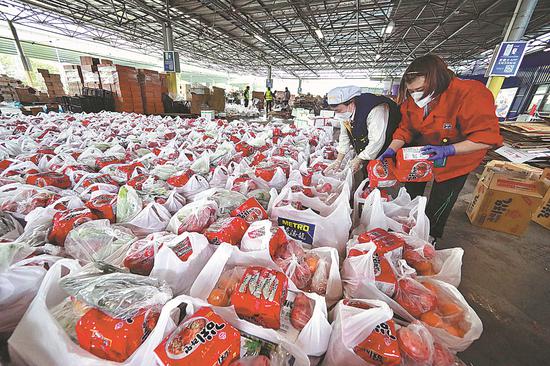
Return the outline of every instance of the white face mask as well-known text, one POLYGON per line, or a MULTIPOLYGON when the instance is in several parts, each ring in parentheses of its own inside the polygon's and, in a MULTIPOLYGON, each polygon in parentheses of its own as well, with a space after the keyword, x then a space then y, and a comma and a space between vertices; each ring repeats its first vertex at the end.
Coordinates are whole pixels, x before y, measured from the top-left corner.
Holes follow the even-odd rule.
POLYGON ((418 107, 423 108, 431 102, 432 100, 433 93, 423 98, 422 97, 424 93, 424 92, 419 91, 421 92, 410 92, 410 94, 413 99, 417 105, 418 107))
POLYGON ((335 118, 340 119, 344 119, 344 120, 348 119, 352 119, 351 118, 353 114, 352 112, 344 112, 342 113, 335 113, 335 118))

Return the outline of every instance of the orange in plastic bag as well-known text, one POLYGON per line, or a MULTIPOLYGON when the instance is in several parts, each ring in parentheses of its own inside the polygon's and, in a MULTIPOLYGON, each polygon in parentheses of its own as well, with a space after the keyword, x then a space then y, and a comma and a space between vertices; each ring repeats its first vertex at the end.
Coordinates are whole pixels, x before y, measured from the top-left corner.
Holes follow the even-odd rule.
POLYGON ((165 366, 190 366, 209 365, 226 366, 239 358, 241 338, 239 331, 232 326, 208 307, 202 307, 193 315, 179 326, 156 347, 155 352, 158 362, 165 366))

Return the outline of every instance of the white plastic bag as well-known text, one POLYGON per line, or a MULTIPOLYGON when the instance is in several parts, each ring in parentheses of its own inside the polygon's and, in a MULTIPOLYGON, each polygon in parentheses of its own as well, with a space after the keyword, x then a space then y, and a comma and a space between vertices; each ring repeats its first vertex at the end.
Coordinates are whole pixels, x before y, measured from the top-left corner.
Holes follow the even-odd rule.
POLYGON ((163 205, 172 215, 185 206, 186 202, 185 198, 180 194, 176 191, 175 190, 171 192, 163 205))
POLYGON ((288 235, 294 239, 301 241, 305 246, 314 247, 320 247, 327 246, 336 248, 341 256, 343 255, 351 226, 351 209, 349 203, 349 190, 346 185, 340 195, 331 205, 327 205, 318 198, 310 198, 300 192, 296 193, 291 192, 290 187, 286 186, 278 196, 273 189, 268 211, 271 219, 284 228, 288 235), (299 201, 307 209, 299 210, 284 202, 299 201))
POLYGON ((214 248, 210 246, 208 241, 204 235, 198 233, 186 232, 173 239, 175 241, 189 240, 192 248, 192 254, 185 262, 179 259, 172 249, 169 242, 160 248, 156 254, 154 260, 154 265, 152 270, 150 276, 163 280, 172 288, 174 294, 187 294, 199 274, 214 252, 214 248))
MULTIPOLYGON (((246 266, 254 265, 268 268, 278 270, 277 266, 273 263, 268 252, 255 252, 245 253, 241 251, 236 247, 226 243, 222 243, 214 253, 209 261, 204 267, 192 286, 190 292, 190 296, 201 299, 206 300, 216 285, 225 267, 246 266)), ((327 318, 326 304, 324 298, 316 294, 310 293, 305 293, 307 297, 314 300, 315 304, 312 315, 309 321, 299 333, 295 342, 305 353, 311 356, 322 356, 326 351, 330 334, 330 325, 327 318)), ((232 305, 228 307, 213 307, 216 309, 221 309, 226 314, 233 314, 237 316, 232 305)), ((289 280, 289 289, 295 292, 301 292, 292 284, 289 280)), ((282 330, 277 331, 281 334, 282 330)))
POLYGON ((393 231, 411 235, 427 241, 429 240, 430 224, 429 220, 425 213, 427 197, 419 196, 412 200, 404 187, 400 189, 397 197, 393 201, 386 202, 382 199, 380 191, 376 189, 371 193, 365 201, 364 207, 360 219, 360 226, 354 230, 354 233, 362 232, 376 228, 389 229, 393 231))
POLYGON ((97 357, 88 352, 72 341, 68 335, 51 314, 50 309, 61 303, 69 295, 58 284, 63 275, 68 273, 72 275, 80 272, 80 267, 75 260, 63 259, 55 263, 47 273, 34 299, 8 341, 10 355, 15 364, 24 364, 28 366, 49 366, 68 365, 91 366, 133 366, 154 365, 154 349, 163 340, 167 318, 160 319, 153 330, 141 345, 126 361, 121 363, 104 360, 97 357))
MULTIPOLYGON (((145 207, 139 214, 129 221, 122 224, 123 225, 131 230, 133 234, 141 238, 146 236, 151 233, 163 231, 165 230, 171 218, 170 214, 166 208, 158 203, 152 202, 145 207)), ((118 211, 118 205, 117 207, 117 213, 118 211)))
POLYGON ((44 265, 49 266, 62 258, 48 255, 40 255, 35 257, 22 260, 12 265, 4 272, 0 273, 0 306, 2 310, 0 313, 0 333, 12 331, 18 323, 36 294, 47 271, 44 265))
POLYGON ((386 303, 381 301, 371 300, 359 300, 374 307, 367 309, 362 309, 345 305, 343 301, 339 302, 334 309, 331 314, 333 318, 332 329, 329 345, 322 366, 363 366, 367 365, 366 361, 359 357, 354 351, 354 347, 361 343, 365 339, 375 330, 378 325, 392 319, 393 313, 386 303))

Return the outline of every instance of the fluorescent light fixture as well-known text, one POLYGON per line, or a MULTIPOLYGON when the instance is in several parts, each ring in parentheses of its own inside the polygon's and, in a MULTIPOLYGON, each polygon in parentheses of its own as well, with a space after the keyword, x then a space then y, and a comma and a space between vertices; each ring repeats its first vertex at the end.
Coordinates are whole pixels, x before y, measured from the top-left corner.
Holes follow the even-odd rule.
POLYGON ((258 35, 254 35, 255 38, 264 43, 266 43, 266 42, 262 37, 258 35))
POLYGON ((395 27, 395 22, 392 20, 390 20, 386 27, 385 32, 387 34, 388 34, 392 33, 395 27))
POLYGON ((324 37, 323 33, 322 33, 321 29, 317 28, 315 31, 315 32, 319 39, 323 39, 324 37))
POLYGON ((378 60, 382 57, 381 56, 378 52, 375 56, 375 60, 378 60))

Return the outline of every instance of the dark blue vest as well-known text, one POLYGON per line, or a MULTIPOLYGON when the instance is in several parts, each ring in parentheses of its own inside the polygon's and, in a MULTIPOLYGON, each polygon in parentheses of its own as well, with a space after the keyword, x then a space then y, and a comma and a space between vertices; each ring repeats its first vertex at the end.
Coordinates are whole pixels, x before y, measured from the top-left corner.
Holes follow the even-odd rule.
POLYGON ((368 116, 372 109, 382 104, 387 104, 389 107, 389 112, 388 125, 386 129, 386 134, 384 144, 380 152, 383 152, 388 147, 392 140, 392 137, 401 119, 401 115, 399 107, 394 101, 384 96, 381 96, 369 93, 364 93, 355 98, 355 113, 351 131, 347 130, 349 136, 355 151, 358 155, 369 144, 368 131, 368 127, 366 121, 368 116))

